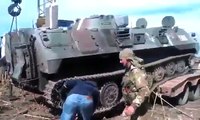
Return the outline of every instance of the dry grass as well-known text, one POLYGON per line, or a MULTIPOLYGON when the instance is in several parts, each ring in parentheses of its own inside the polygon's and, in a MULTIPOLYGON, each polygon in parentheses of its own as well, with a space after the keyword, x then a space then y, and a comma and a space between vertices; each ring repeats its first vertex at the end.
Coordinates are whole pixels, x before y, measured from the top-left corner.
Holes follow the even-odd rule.
POLYGON ((6 72, 4 72, 4 73, 0 75, 0 97, 3 95, 7 94, 7 93, 9 89, 10 83, 11 85, 10 80, 10 76, 9 78, 6 72))

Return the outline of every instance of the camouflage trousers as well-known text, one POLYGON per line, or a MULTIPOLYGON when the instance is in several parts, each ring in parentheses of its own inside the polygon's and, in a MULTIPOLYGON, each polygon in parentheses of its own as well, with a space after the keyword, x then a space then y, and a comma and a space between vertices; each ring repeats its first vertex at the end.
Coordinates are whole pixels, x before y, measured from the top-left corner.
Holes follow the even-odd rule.
POLYGON ((127 117, 125 117, 121 120, 148 120, 148 118, 147 114, 146 114, 150 106, 150 103, 149 105, 147 98, 141 105, 141 106, 136 109, 135 114, 132 114, 134 115, 127 117))

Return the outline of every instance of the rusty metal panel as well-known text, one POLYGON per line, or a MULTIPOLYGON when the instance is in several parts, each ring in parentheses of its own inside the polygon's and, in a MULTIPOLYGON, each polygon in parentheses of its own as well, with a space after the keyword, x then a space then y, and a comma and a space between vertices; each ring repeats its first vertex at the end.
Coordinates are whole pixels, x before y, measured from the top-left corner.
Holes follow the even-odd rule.
POLYGON ((187 83, 191 83, 191 85, 196 85, 199 79, 200 79, 200 75, 198 74, 192 73, 194 74, 189 74, 174 78, 170 80, 159 86, 160 93, 165 96, 174 97, 178 95, 182 92, 183 92, 184 88, 187 83))

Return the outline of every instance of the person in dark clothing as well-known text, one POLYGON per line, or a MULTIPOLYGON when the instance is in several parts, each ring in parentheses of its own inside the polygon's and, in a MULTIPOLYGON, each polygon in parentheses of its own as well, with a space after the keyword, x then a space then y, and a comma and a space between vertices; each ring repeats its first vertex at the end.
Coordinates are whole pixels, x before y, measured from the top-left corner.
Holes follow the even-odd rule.
POLYGON ((85 120, 90 120, 98 104, 99 100, 99 91, 96 82, 87 80, 86 81, 78 80, 72 80, 70 81, 66 81, 63 86, 65 88, 70 90, 65 101, 63 105, 63 108, 61 116, 61 120, 75 120, 77 114, 81 115, 82 119, 85 120))

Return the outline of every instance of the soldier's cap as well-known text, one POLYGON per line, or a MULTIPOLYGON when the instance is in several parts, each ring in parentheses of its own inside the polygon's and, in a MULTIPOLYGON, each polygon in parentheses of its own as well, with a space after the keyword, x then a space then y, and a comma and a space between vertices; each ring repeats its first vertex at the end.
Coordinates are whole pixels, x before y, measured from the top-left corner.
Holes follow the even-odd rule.
POLYGON ((128 60, 132 60, 133 62, 135 54, 134 53, 132 50, 133 49, 127 48, 126 48, 124 49, 121 51, 120 51, 119 55, 119 59, 120 59, 124 58, 128 60))

